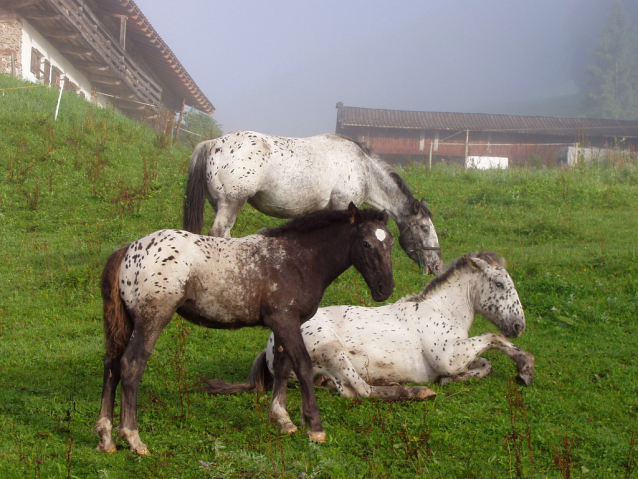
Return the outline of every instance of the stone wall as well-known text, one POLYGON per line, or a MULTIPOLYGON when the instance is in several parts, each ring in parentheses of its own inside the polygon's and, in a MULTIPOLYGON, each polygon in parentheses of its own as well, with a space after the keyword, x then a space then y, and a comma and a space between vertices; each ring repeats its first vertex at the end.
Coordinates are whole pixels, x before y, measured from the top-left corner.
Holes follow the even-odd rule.
POLYGON ((0 9, 0 73, 8 74, 20 78, 22 77, 22 63, 21 59, 22 35, 22 19, 14 12, 0 9))

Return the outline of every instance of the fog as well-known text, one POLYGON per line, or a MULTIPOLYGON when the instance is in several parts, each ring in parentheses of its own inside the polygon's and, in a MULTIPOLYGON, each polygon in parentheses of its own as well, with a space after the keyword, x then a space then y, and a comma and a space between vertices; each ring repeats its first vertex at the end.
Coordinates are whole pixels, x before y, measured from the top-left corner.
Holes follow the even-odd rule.
MULTIPOLYGON (((575 115, 579 92, 587 85, 585 66, 592 61, 590 54, 612 2, 608 0, 482 0, 344 1, 326 0, 319 2, 291 0, 273 2, 247 1, 223 2, 204 0, 135 0, 138 6, 216 108, 215 119, 222 124, 224 131, 251 130, 286 136, 306 136, 335 131, 337 101, 347 106, 404 110, 519 114, 558 116, 575 115)), ((625 1, 631 11, 635 2, 625 1)))

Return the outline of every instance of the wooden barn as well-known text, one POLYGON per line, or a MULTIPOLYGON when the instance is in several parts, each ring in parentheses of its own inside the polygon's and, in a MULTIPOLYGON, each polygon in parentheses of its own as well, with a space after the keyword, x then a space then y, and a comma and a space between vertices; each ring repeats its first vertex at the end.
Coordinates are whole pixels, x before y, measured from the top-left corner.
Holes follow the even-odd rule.
POLYGON ((0 72, 24 79, 73 91, 103 106, 112 105, 130 116, 165 127, 186 105, 211 115, 215 108, 132 0, 0 0, 0 72))
POLYGON ((572 165, 580 161, 602 161, 612 153, 616 155, 634 154, 638 149, 638 121, 631 121, 596 119, 519 116, 488 114, 403 111, 350 107, 338 103, 336 132, 366 145, 380 156, 393 163, 408 164, 434 164, 441 161, 455 162, 469 166, 484 167, 553 166, 564 163, 572 165))

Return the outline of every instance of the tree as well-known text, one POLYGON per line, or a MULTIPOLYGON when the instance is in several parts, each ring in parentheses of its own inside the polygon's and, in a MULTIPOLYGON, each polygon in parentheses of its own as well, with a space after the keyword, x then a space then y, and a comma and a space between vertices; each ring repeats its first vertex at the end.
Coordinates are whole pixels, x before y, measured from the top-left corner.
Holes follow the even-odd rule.
POLYGON ((219 137, 223 135, 222 129, 222 125, 217 122, 212 116, 195 109, 191 109, 185 113, 182 122, 180 140, 194 145, 202 141, 219 137))
POLYGON ((625 12, 621 4, 617 3, 613 8, 600 34, 597 48, 594 52, 595 63, 587 68, 591 80, 590 84, 592 88, 586 99, 586 109, 587 115, 593 117, 617 119, 638 119, 638 36, 635 25, 625 12))

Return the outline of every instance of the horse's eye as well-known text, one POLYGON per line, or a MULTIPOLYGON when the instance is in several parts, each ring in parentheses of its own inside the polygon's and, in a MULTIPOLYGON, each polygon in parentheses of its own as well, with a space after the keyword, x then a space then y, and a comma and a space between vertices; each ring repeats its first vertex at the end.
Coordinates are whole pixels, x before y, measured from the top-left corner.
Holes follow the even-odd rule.
POLYGON ((363 246, 366 248, 371 248, 371 244, 366 240, 362 240, 363 246))
POLYGON ((499 288, 503 288, 503 286, 504 286, 502 282, 495 282, 495 286, 499 288))

